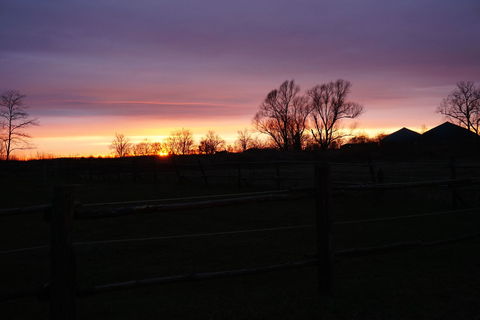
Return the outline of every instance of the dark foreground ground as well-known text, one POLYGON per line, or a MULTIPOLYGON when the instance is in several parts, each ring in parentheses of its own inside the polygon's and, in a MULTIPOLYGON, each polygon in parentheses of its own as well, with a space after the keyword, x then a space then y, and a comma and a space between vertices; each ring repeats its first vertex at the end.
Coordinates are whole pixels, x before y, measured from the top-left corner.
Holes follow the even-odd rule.
MULTIPOLYGON (((339 257, 335 259, 335 294, 331 299, 317 295, 316 267, 223 279, 161 285, 103 293, 77 299, 77 319, 480 319, 480 240, 473 239, 449 244, 357 257, 339 257)), ((297 260, 315 252, 315 233, 310 226, 314 221, 314 201, 309 199, 248 204, 227 207, 74 222, 74 241, 81 243, 76 248, 79 287, 160 276, 253 267, 297 260), (257 232, 210 236, 205 233, 253 229, 257 232), (202 233, 183 238, 138 240, 145 238, 202 233), (136 241, 109 243, 84 243, 90 241, 114 240, 135 238, 136 241), (257 229, 300 226, 296 229, 262 231, 257 229)), ((231 193, 264 190, 296 184, 312 185, 313 173, 311 165, 281 167, 282 182, 246 182, 240 189, 235 179, 210 180, 207 186, 201 177, 189 178, 179 184, 175 175, 153 181, 101 180, 77 181, 77 197, 81 202, 119 201, 205 194, 231 193)), ((334 228, 335 249, 340 250, 348 248, 375 246, 402 241, 417 240, 429 241, 451 238, 480 231, 480 217, 478 212, 480 189, 476 186, 466 186, 459 190, 463 201, 458 206, 470 209, 460 213, 357 225, 339 225, 334 228)), ((452 210, 450 189, 443 187, 426 187, 417 189, 380 192, 338 192, 333 195, 332 205, 336 221, 394 216, 452 210)), ((37 287, 48 280, 48 249, 38 249, 0 255, 0 280, 2 292, 13 292, 37 287)), ((0 218, 0 251, 48 244, 48 226, 39 215, 0 218)), ((3 208, 49 202, 53 181, 20 177, 7 186, 3 185, 3 208)), ((375 164, 383 169, 390 182, 448 179, 449 171, 444 161, 426 163, 388 162, 375 164)), ((0 319, 48 319, 48 304, 33 297, 0 302, 0 319)), ((369 168, 358 164, 332 164, 332 180, 341 183, 370 183, 369 168)), ((476 176, 475 161, 467 159, 457 173, 459 178, 476 176)), ((245 170, 245 177, 271 176, 278 174, 274 168, 263 168, 251 175, 245 170)), ((214 173, 227 175, 227 169, 219 169, 214 173)), ((207 174, 213 174, 213 169, 206 168, 207 174)))

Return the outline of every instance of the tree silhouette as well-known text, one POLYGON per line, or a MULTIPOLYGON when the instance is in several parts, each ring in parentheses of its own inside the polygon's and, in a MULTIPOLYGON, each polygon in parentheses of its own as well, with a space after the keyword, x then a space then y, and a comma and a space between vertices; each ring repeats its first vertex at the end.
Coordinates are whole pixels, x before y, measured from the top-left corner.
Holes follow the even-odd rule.
POLYGON ((152 144, 146 139, 145 140, 136 144, 132 146, 132 151, 135 156, 146 156, 151 155, 155 152, 153 152, 152 144))
POLYGON ((201 140, 199 144, 199 150, 201 153, 210 154, 214 154, 219 151, 219 149, 225 145, 225 140, 224 140, 217 134, 213 131, 208 131, 207 135, 203 138, 201 140))
POLYGON ((163 144, 159 142, 152 142, 154 143, 150 143, 150 145, 151 151, 153 155, 157 155, 162 154, 165 148, 164 144, 163 144))
POLYGON ((138 143, 134 145, 132 145, 131 150, 134 156, 148 156, 159 155, 163 153, 165 149, 165 145, 159 142, 150 142, 145 138, 143 141, 138 143))
POLYGON ((237 139, 235 143, 237 145, 241 152, 243 152, 252 147, 254 142, 254 137, 253 139, 252 135, 248 129, 245 129, 237 131, 237 139))
POLYGON ((5 146, 3 140, 4 139, 0 137, 0 159, 3 159, 5 156, 5 146))
POLYGON ((271 90, 261 105, 259 110, 254 117, 253 122, 257 130, 262 133, 267 134, 272 140, 276 146, 282 150, 300 150, 305 136, 307 118, 310 112, 310 106, 306 97, 300 94, 300 87, 295 84, 294 80, 283 82, 278 89, 271 90))
POLYGON ((127 137, 126 137, 122 134, 115 133, 115 136, 110 146, 110 149, 112 149, 114 153, 117 157, 125 157, 130 153, 132 146, 132 145, 127 137))
POLYGON ((165 144, 168 151, 168 153, 178 155, 178 154, 183 155, 190 154, 194 145, 193 136, 190 130, 184 129, 172 132, 170 136, 166 140, 165 144))
POLYGON ((334 82, 318 85, 309 90, 308 94, 310 98, 311 108, 310 118, 312 125, 311 132, 313 137, 321 149, 328 149, 336 142, 344 136, 340 133, 340 123, 342 119, 352 119, 357 117, 363 113, 363 106, 353 102, 346 101, 347 96, 350 91, 351 83, 345 80, 339 79, 334 82))
POLYGON ((34 125, 38 125, 38 121, 29 117, 29 114, 25 111, 24 100, 26 96, 15 90, 10 90, 3 93, 0 97, 0 119, 3 132, 1 137, 3 146, 3 151, 5 155, 5 159, 9 160, 13 151, 32 148, 31 147, 28 140, 32 137, 23 130, 26 128, 34 125))
POLYGON ((464 127, 469 130, 479 134, 480 118, 480 87, 476 87, 473 81, 462 81, 455 84, 458 86, 445 98, 444 98, 437 110, 437 112, 443 115, 448 119, 464 127))

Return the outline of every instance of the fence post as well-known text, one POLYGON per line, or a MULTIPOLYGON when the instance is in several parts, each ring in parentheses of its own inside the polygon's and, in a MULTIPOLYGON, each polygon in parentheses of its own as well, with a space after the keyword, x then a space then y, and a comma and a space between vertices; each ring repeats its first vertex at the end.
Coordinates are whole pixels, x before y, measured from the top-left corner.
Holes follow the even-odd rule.
POLYGON ((332 222, 330 208, 330 187, 329 183, 330 177, 330 170, 327 164, 315 166, 316 192, 316 234, 317 248, 318 266, 317 270, 318 288, 320 294, 326 296, 331 296, 333 293, 333 265, 331 228, 332 222))
POLYGON ((61 187, 56 187, 50 219, 50 252, 51 268, 50 291, 50 320, 70 320, 75 319, 76 269, 75 262, 75 258, 72 245, 72 235, 71 235, 74 211, 74 207, 73 186, 65 186, 61 187))

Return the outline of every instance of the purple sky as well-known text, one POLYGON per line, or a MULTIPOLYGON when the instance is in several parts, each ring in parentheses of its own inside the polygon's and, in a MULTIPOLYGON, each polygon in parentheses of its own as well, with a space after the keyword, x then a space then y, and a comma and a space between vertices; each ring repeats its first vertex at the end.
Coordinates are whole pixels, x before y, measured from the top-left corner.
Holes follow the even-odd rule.
POLYGON ((116 131, 137 137, 162 137, 175 128, 188 127, 201 136, 211 127, 228 137, 234 137, 236 130, 250 126, 250 121, 264 96, 286 79, 294 79, 305 89, 322 82, 343 78, 353 82, 352 99, 365 105, 366 112, 358 121, 358 127, 365 129, 434 126, 443 120, 435 111, 436 107, 460 80, 480 81, 480 0, 416 0, 388 1, 384 0, 314 1, 258 0, 254 1, 144 0, 129 1, 85 0, 56 1, 52 0, 1 0, 0 5, 0 90, 15 89, 27 94, 30 113, 40 119, 41 126, 32 130, 39 148, 48 152, 74 153, 62 144, 76 138, 78 153, 106 153, 108 142, 116 131))

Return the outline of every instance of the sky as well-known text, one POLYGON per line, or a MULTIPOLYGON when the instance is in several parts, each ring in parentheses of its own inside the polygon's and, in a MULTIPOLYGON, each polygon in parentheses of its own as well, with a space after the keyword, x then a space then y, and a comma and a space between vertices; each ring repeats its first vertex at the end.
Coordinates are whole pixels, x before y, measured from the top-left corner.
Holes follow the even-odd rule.
POLYGON ((393 131, 405 126, 415 129, 430 128, 445 120, 435 111, 440 102, 461 80, 480 81, 480 0, 331 0, 258 0, 252 1, 200 0, 0 0, 0 91, 15 89, 27 95, 26 102, 30 115, 39 119, 40 125, 29 129, 37 148, 29 152, 68 156, 109 154, 108 147, 116 132, 126 134, 133 142, 142 140, 159 141, 176 129, 189 128, 198 138, 212 128, 229 142, 235 139, 237 130, 251 127, 251 120, 267 93, 286 80, 293 79, 305 90, 322 83, 342 78, 353 82, 350 100, 363 104, 366 112, 354 122, 357 130, 369 133, 393 131))

